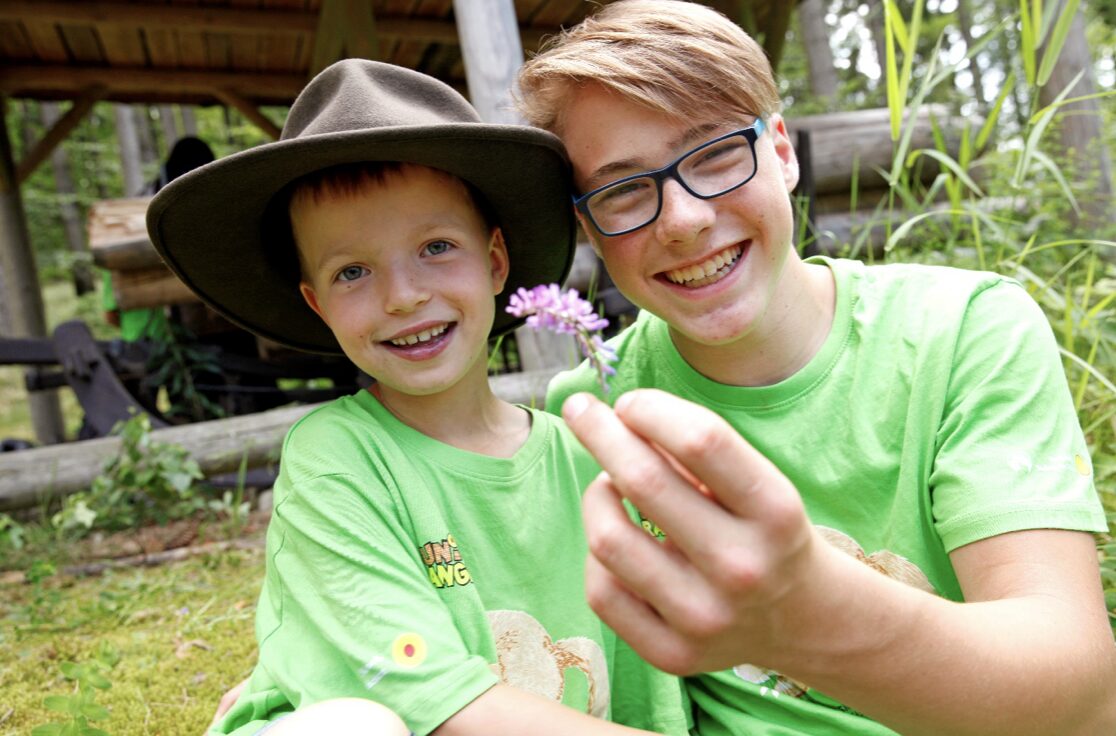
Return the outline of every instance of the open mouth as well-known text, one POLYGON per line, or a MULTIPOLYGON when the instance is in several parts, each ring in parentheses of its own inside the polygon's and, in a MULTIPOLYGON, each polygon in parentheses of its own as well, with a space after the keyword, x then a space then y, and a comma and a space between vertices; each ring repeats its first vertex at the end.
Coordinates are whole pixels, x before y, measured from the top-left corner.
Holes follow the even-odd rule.
POLYGON ((724 249, 705 261, 686 267, 663 272, 660 276, 666 279, 670 283, 688 288, 700 288, 718 282, 730 273, 744 252, 746 243, 736 244, 724 249))
POLYGON ((396 347, 405 348, 429 342, 444 334, 451 326, 448 322, 442 324, 427 328, 411 334, 401 336, 384 341, 396 347))

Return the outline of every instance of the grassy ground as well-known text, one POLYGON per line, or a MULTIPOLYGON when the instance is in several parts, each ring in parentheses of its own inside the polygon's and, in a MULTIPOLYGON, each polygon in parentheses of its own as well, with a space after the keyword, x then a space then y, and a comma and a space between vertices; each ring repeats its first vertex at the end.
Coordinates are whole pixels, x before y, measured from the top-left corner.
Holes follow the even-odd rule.
POLYGON ((198 736, 207 724, 221 693, 247 675, 255 659, 253 616, 263 572, 262 549, 222 551, 159 567, 113 570, 100 577, 73 578, 56 574, 36 584, 0 584, 0 736, 27 735, 38 725, 65 720, 61 714, 45 710, 44 697, 73 694, 76 685, 62 676, 60 663, 89 661, 105 642, 121 655, 118 664, 106 674, 113 687, 96 693, 96 702, 108 708, 110 717, 93 725, 112 735, 198 736))

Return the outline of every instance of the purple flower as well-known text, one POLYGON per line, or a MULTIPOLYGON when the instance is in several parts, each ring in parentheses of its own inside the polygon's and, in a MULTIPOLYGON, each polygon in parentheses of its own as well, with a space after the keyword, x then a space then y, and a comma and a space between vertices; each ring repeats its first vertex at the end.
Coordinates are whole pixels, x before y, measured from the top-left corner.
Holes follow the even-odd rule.
POLYGON ((596 370, 604 393, 608 391, 607 376, 616 374, 616 370, 609 364, 618 360, 615 352, 604 344, 599 332, 609 324, 608 320, 597 315, 590 302, 580 297, 577 289, 570 289, 564 292, 554 283, 547 285, 539 285, 529 290, 521 287, 510 297, 507 312, 517 317, 526 317, 526 325, 537 330, 548 329, 557 333, 573 335, 582 353, 596 370))

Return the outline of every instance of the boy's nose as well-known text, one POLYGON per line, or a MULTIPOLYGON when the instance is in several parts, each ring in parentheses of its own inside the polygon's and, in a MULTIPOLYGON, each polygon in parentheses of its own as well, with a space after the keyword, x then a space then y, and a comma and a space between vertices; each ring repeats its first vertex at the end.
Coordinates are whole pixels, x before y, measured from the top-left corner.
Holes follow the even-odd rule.
POLYGON ((402 268, 391 274, 384 274, 384 308, 386 312, 393 314, 405 314, 413 311, 430 299, 430 292, 418 275, 410 269, 402 268))
POLYGON ((670 179, 663 182, 661 195, 662 199, 660 213, 653 226, 660 241, 666 244, 677 243, 685 244, 693 241, 703 231, 712 226, 715 219, 715 208, 712 200, 704 200, 692 195, 674 180, 670 179))

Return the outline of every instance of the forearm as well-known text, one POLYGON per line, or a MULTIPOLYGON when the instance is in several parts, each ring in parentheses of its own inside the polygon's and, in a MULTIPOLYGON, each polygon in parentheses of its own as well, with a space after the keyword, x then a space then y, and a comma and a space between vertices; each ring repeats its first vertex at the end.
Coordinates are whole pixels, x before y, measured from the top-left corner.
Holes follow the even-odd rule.
POLYGON ((828 582, 814 590, 829 597, 811 626, 796 625, 798 631, 811 631, 794 650, 781 671, 904 734, 1087 734, 1116 732, 1116 652, 1110 636, 1097 636, 1096 616, 1083 624, 1082 605, 1050 596, 1028 595, 978 603, 954 603, 902 585, 845 556, 827 556, 828 582))
POLYGON ((556 702, 508 685, 498 684, 484 693, 441 725, 434 733, 438 736, 486 736, 493 734, 530 732, 534 736, 568 736, 573 733, 582 736, 630 736, 649 733, 592 717, 556 702))

